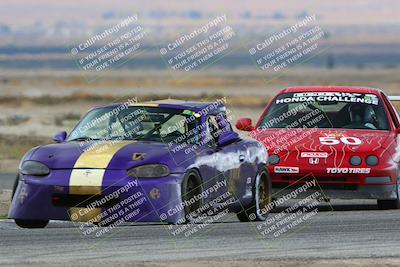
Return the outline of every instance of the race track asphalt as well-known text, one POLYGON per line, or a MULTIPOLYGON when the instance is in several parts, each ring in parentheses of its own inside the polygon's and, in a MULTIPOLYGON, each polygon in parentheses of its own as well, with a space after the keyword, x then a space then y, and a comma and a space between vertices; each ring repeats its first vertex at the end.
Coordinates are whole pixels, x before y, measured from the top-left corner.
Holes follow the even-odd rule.
MULTIPOLYGON (((221 222, 204 226, 199 232, 187 237, 178 234, 174 236, 173 232, 181 226, 170 226, 159 224, 125 224, 113 229, 102 237, 84 236, 79 226, 69 222, 50 222, 47 228, 31 230, 18 228, 11 220, 0 220, 0 265, 9 264, 13 265, 52 264, 63 264, 67 263, 93 265, 135 263, 142 263, 146 262, 159 263, 182 261, 214 261, 218 262, 229 261, 261 261, 286 260, 306 261, 322 259, 400 259, 400 210, 378 211, 374 202, 366 202, 359 205, 337 202, 333 202, 333 212, 325 205, 319 206, 319 212, 287 232, 277 236, 270 234, 263 236, 258 227, 259 223, 240 223, 233 214, 226 215, 221 222)), ((270 214, 270 219, 277 215, 280 211, 270 214)))

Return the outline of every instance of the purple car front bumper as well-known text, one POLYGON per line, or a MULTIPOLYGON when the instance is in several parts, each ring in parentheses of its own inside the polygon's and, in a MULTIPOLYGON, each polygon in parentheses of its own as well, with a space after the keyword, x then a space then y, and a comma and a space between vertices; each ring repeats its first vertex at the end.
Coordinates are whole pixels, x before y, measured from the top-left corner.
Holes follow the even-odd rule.
POLYGON ((107 220, 122 220, 128 222, 178 222, 184 215, 181 198, 181 184, 184 174, 171 174, 167 177, 157 178, 147 178, 135 179, 127 176, 125 170, 105 170, 101 185, 100 194, 91 194, 97 186, 81 185, 78 189, 70 184, 71 170, 53 170, 47 177, 38 177, 22 175, 15 193, 8 216, 13 219, 54 220, 91 221, 95 222, 107 220))

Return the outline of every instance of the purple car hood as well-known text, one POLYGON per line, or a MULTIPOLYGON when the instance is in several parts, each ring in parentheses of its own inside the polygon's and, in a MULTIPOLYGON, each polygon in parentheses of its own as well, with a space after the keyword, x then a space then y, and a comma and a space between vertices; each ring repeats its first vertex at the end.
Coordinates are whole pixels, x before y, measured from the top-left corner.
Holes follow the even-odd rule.
POLYGON ((70 142, 58 144, 52 144, 43 146, 39 148, 30 156, 30 160, 42 162, 52 169, 92 168, 116 169, 121 170, 148 163, 159 163, 169 165, 171 157, 165 156, 170 153, 168 147, 165 143, 145 141, 121 141, 117 142, 106 142, 102 143, 94 142, 88 143, 70 142))

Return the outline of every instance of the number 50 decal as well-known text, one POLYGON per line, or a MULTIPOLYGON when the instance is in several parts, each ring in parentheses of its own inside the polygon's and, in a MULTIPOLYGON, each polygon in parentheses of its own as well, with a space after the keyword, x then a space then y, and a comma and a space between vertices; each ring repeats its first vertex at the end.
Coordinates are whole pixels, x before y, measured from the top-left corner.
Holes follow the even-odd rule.
POLYGON ((354 137, 342 137, 341 136, 340 141, 335 137, 319 137, 320 141, 321 144, 330 146, 339 144, 341 142, 347 145, 359 145, 363 142, 358 138, 354 137))

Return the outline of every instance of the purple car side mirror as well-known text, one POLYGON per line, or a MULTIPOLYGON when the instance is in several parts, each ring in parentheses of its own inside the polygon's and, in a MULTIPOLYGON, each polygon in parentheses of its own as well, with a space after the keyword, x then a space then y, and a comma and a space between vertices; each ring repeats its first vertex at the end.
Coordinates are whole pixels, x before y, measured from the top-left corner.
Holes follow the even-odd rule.
POLYGON ((60 132, 55 135, 54 134, 53 141, 54 141, 58 143, 61 143, 65 141, 67 136, 67 132, 66 131, 62 131, 60 132))
POLYGON ((235 132, 232 131, 222 132, 218 139, 217 145, 220 147, 222 147, 230 144, 234 142, 235 142, 240 139, 239 135, 235 132))

